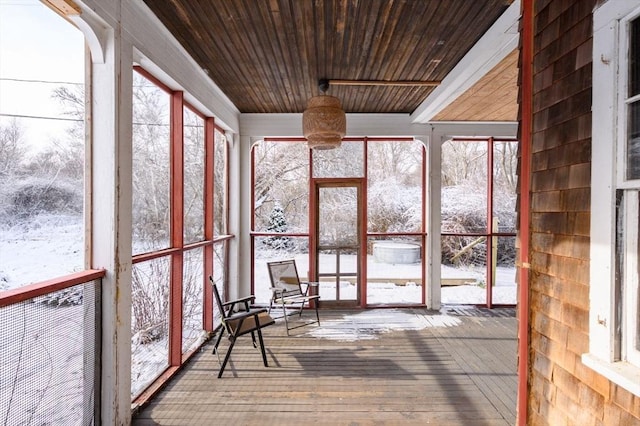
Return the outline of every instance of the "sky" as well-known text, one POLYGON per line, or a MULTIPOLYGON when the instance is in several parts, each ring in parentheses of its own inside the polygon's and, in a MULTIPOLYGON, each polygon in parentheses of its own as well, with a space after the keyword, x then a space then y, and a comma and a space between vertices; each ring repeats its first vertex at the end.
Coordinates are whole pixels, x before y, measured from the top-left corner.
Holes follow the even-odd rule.
MULTIPOLYGON (((81 32, 71 24, 45 6, 39 0, 0 0, 0 124, 6 125, 9 115, 69 118, 62 115, 59 103, 51 97, 52 91, 64 82, 82 84, 84 80, 84 38, 81 32)), ((34 150, 44 145, 53 137, 60 137, 70 122, 30 118, 21 118, 17 120, 25 130, 25 142, 34 150)))

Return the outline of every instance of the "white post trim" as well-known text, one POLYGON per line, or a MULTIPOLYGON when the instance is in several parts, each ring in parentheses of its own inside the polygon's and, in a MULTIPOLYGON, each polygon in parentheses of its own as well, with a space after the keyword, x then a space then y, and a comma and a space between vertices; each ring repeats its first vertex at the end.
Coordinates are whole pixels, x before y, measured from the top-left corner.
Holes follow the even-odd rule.
POLYGON ((92 268, 105 268, 107 272, 102 284, 102 360, 101 391, 101 424, 118 425, 130 424, 131 418, 131 295, 132 157, 131 139, 132 135, 132 73, 131 62, 132 46, 124 40, 120 30, 109 30, 104 52, 104 62, 93 63, 92 117, 99 118, 91 120, 93 138, 91 167, 93 178, 91 183, 92 193, 92 268))

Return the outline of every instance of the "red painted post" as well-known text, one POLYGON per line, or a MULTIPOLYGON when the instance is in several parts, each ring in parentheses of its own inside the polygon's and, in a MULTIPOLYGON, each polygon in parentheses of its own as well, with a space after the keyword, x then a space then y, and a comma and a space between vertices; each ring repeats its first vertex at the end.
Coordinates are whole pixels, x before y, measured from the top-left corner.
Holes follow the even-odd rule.
POLYGON ((523 0, 521 4, 520 78, 521 82, 520 91, 520 162, 520 217, 519 221, 520 259, 518 273, 519 290, 518 297, 518 375, 517 422, 518 426, 525 426, 527 422, 528 396, 529 342, 529 237, 530 227, 530 199, 531 147, 533 124, 533 68, 534 24, 533 13, 534 9, 533 0, 523 0))
POLYGON ((211 242, 203 248, 204 263, 203 278, 203 324, 204 330, 210 332, 214 330, 213 319, 213 292, 208 277, 213 275, 213 271, 214 247, 212 243, 214 236, 214 175, 214 155, 215 149, 214 142, 215 122, 213 117, 207 117, 205 120, 205 130, 204 153, 205 157, 204 172, 204 239, 211 242))
MULTIPOLYGON (((171 155, 170 200, 171 210, 171 246, 175 248, 182 248, 184 244, 183 231, 184 166, 183 139, 184 130, 183 125, 183 109, 184 105, 183 92, 177 91, 171 93, 170 125, 171 155)), ((182 364, 182 292, 184 251, 180 250, 171 255, 171 264, 169 312, 169 365, 174 367, 182 364)))

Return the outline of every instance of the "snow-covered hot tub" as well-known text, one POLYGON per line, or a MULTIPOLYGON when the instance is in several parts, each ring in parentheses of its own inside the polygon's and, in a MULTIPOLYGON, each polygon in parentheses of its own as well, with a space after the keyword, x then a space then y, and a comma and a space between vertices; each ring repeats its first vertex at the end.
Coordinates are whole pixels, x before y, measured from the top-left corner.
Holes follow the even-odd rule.
POLYGON ((378 241, 373 244, 373 252, 374 260, 380 263, 399 264, 412 264, 420 261, 420 245, 406 242, 384 241, 378 241))

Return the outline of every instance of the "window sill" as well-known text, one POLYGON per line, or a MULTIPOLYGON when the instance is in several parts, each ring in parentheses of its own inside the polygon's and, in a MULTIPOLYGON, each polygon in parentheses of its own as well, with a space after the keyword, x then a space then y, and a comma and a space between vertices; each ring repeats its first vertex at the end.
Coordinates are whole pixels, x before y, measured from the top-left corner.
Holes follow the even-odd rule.
POLYGON ((640 398, 640 368, 623 361, 615 362, 607 362, 591 354, 587 353, 582 355, 582 362, 587 366, 616 384, 630 392, 640 398))

